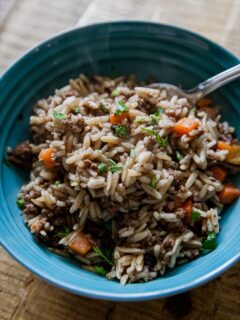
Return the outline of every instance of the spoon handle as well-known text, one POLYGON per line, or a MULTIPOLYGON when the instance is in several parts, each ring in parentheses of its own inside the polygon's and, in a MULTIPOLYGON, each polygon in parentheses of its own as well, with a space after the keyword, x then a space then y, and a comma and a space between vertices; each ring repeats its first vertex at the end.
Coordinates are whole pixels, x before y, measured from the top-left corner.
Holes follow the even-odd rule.
POLYGON ((201 83, 196 87, 190 91, 188 92, 197 96, 197 99, 199 99, 204 96, 205 96, 213 91, 226 84, 238 78, 240 78, 240 64, 237 65, 218 74, 201 83))

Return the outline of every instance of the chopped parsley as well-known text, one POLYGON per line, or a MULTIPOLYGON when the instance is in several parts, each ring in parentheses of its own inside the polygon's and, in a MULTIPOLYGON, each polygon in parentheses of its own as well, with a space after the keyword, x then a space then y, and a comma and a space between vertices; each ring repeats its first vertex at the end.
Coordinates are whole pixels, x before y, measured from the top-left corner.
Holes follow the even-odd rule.
POLYGON ((116 110, 114 114, 116 116, 120 116, 122 113, 127 112, 129 111, 128 107, 126 105, 123 101, 119 101, 116 107, 116 110))
POLYGON ((98 254, 105 262, 111 265, 113 265, 112 259, 111 255, 112 257, 112 253, 111 251, 107 249, 103 249, 98 247, 93 247, 94 252, 98 254))
POLYGON ((112 91, 111 96, 114 97, 118 97, 120 95, 120 91, 117 89, 116 89, 112 91))
POLYGON ((135 149, 131 149, 130 152, 130 157, 133 158, 134 158, 136 154, 135 149))
POLYGON ((128 131, 127 127, 123 125, 117 125, 115 128, 115 135, 119 137, 124 138, 128 137, 129 134, 128 131))
POLYGON ((192 214, 192 220, 195 222, 200 220, 201 219, 201 215, 200 212, 196 211, 193 211, 192 214))
POLYGON ((194 106, 191 110, 190 109, 191 113, 195 114, 197 110, 196 106, 194 106))
POLYGON ((179 162, 184 158, 184 155, 178 150, 176 150, 176 157, 179 162))
POLYGON ((150 134, 151 135, 155 136, 157 142, 160 147, 164 147, 168 146, 168 137, 163 137, 165 138, 160 137, 160 136, 155 130, 147 128, 142 128, 142 131, 144 131, 150 134))
POLYGON ((100 103, 100 107, 101 109, 105 114, 109 114, 110 111, 109 110, 103 103, 100 103))
POLYGON ((203 251, 208 250, 213 250, 217 247, 216 234, 214 232, 210 232, 207 237, 208 238, 204 240, 202 244, 202 248, 201 248, 203 251))
POLYGON ((140 117, 142 118, 138 118, 134 120, 135 123, 139 123, 140 124, 145 122, 148 120, 146 118, 140 117))
POLYGON ((54 184, 56 186, 58 186, 62 183, 58 180, 56 180, 54 184))
POLYGON ((63 238, 65 237, 71 232, 69 228, 67 226, 64 230, 64 231, 59 232, 55 234, 56 237, 63 238))
POLYGON ((118 165, 112 160, 109 160, 112 162, 112 166, 109 167, 108 170, 109 171, 113 173, 118 172, 120 172, 122 169, 122 167, 118 165))
POLYGON ((158 121, 159 121, 160 117, 159 115, 155 113, 155 114, 150 115, 151 119, 151 124, 153 125, 157 125, 158 121))
POLYGON ((155 189, 157 185, 157 180, 156 176, 153 176, 150 183, 150 186, 155 189))
POLYGON ((104 276, 106 276, 107 272, 104 268, 105 267, 96 265, 95 268, 96 272, 101 275, 104 276))
POLYGON ((25 204, 25 200, 22 198, 18 198, 16 201, 16 203, 18 207, 18 208, 22 210, 24 208, 25 204))
POLYGON ((98 170, 102 173, 107 171, 107 167, 105 163, 101 163, 99 164, 98 165, 98 170))
POLYGON ((65 115, 62 113, 58 112, 55 110, 53 110, 53 115, 55 119, 61 120, 65 118, 65 115))

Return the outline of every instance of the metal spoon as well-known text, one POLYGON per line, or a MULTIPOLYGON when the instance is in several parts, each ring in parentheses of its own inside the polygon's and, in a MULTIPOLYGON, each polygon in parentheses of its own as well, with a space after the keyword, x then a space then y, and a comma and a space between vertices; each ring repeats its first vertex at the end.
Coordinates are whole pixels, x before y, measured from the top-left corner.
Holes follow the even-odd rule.
POLYGON ((161 89, 166 89, 171 96, 176 95, 181 97, 185 97, 194 104, 199 100, 208 94, 222 86, 240 77, 240 64, 237 65, 218 74, 199 84, 195 87, 189 90, 184 90, 174 85, 166 83, 156 83, 149 85, 150 88, 161 89))

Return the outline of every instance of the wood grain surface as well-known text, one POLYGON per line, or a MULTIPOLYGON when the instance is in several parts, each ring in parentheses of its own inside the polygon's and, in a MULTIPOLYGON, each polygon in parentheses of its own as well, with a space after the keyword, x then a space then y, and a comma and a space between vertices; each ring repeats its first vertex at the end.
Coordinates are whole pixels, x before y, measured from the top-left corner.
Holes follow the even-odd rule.
MULTIPOLYGON (((19 56, 29 48, 50 35, 76 24, 83 25, 98 21, 125 19, 144 19, 177 25, 198 32, 223 45, 240 57, 240 0, 121 0, 117 1, 109 0, 16 0, 14 5, 2 21, 0 18, 0 72, 6 68, 19 56)), ((38 319, 49 320, 76 319, 99 320, 103 319, 114 320, 126 319, 131 320, 143 319, 150 320, 156 319, 167 320, 171 319, 210 320, 240 320, 240 265, 236 264, 220 277, 190 292, 171 298, 145 302, 133 303, 119 303, 93 300, 74 295, 54 287, 39 279, 17 263, 0 246, 0 320, 7 319, 33 320, 38 319)), ((0 12, 6 5, 7 0, 0 0, 0 12)))

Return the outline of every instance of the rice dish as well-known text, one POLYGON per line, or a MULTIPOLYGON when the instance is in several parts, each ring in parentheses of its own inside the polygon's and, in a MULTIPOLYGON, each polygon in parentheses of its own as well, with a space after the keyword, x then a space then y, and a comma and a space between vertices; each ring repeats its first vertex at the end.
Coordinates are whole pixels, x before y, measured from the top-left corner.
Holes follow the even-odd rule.
POLYGON ((151 280, 164 274, 169 269, 192 260, 216 248, 220 216, 223 206, 232 202, 240 195, 240 191, 229 182, 229 176, 237 172, 240 161, 240 147, 238 141, 234 136, 234 129, 225 122, 221 122, 220 109, 209 99, 203 99, 194 107, 185 97, 169 96, 167 91, 149 88, 146 84, 137 82, 134 76, 122 77, 114 79, 99 76, 87 77, 82 75, 77 79, 71 79, 66 87, 56 90, 52 96, 38 101, 34 107, 29 123, 33 141, 26 141, 9 151, 9 161, 30 171, 30 181, 23 186, 18 196, 17 203, 22 210, 25 222, 38 241, 46 244, 50 250, 62 255, 73 256, 80 261, 82 267, 105 276, 109 279, 117 279, 123 284, 151 280))

